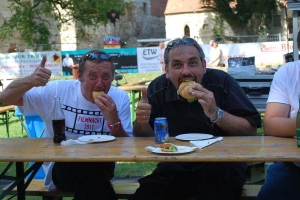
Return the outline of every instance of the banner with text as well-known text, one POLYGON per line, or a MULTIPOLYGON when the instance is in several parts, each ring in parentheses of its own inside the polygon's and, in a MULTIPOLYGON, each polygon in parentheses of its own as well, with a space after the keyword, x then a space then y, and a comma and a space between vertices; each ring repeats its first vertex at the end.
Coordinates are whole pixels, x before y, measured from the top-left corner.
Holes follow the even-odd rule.
MULTIPOLYGON (((228 44, 219 44, 220 49, 222 50, 223 56, 223 62, 228 67, 228 59, 236 57, 250 57, 255 56, 255 64, 258 68, 258 66, 268 66, 266 65, 272 66, 281 65, 285 62, 284 55, 293 51, 293 41, 285 42, 272 42, 250 43, 228 44)), ((206 44, 202 46, 206 57, 206 61, 209 62, 210 58, 209 59, 210 53, 210 45, 206 44)))
POLYGON ((140 48, 137 48, 137 53, 138 71, 139 73, 144 72, 160 72, 161 70, 161 65, 159 59, 160 51, 159 47, 144 47, 140 48))
POLYGON ((46 51, 44 52, 20 52, 12 53, 0 54, 0 78, 3 79, 17 78, 27 76, 33 73, 35 69, 39 66, 43 56, 47 56, 47 61, 45 65, 45 67, 51 70, 53 75, 61 76, 62 72, 61 63, 61 52, 59 51, 46 51))

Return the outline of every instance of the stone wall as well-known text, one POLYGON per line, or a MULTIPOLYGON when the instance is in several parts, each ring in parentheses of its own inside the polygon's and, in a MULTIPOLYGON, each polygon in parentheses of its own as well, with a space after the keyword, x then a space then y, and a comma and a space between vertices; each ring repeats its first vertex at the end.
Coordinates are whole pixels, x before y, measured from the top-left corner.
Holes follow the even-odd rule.
MULTIPOLYGON (((137 39, 153 38, 165 38, 165 23, 164 12, 167 0, 131 0, 132 4, 132 8, 125 11, 125 15, 121 16, 119 20, 116 21, 115 25, 109 22, 107 26, 101 25, 95 29, 91 28, 87 28, 88 32, 87 36, 80 40, 76 38, 76 26, 80 26, 77 24, 73 24, 73 26, 63 25, 60 31, 55 28, 55 22, 52 22, 52 26, 50 28, 52 35, 49 43, 52 44, 53 50, 67 50, 84 49, 103 48, 103 36, 120 36, 122 42, 126 42, 126 47, 136 47, 141 45, 137 41, 137 39)), ((32 47, 25 44, 21 37, 16 33, 13 37, 5 41, 0 41, 0 52, 3 53, 11 52, 17 49, 17 51, 23 51, 26 49, 31 49, 32 47)), ((11 14, 7 7, 7 0, 0 0, 0 26, 3 22, 4 18, 8 18, 11 14)))

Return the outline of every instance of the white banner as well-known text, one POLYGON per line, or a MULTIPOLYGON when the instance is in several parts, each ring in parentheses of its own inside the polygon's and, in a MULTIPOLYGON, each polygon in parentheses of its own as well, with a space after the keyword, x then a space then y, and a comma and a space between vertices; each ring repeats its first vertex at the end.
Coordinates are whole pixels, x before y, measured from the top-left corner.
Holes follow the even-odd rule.
MULTIPOLYGON (((254 43, 250 43, 228 44, 218 44, 223 53, 223 62, 228 67, 228 58, 239 57, 250 57, 255 56, 255 64, 257 67, 264 66, 276 66, 281 65, 285 62, 284 58, 284 54, 286 54, 293 51, 293 42, 292 41, 288 42, 272 42, 254 43)), ((209 55, 210 47, 207 43, 206 45, 202 45, 206 58, 207 62, 210 60, 209 55)))
MULTIPOLYGON (((274 42, 252 43, 224 44, 218 44, 223 53, 223 62, 227 68, 228 64, 228 59, 235 57, 255 57, 255 63, 256 67, 267 66, 277 66, 281 65, 285 62, 284 55, 288 53, 293 51, 293 41, 287 42, 274 42)), ((137 54, 138 72, 161 72, 159 57, 160 49, 157 47, 145 47, 141 48, 137 48, 137 54)), ((209 62, 210 48, 209 44, 202 45, 202 47, 206 57, 206 61, 209 62)))
POLYGON ((160 51, 159 47, 145 47, 141 48, 137 48, 137 57, 138 71, 139 73, 144 72, 160 72, 161 70, 161 65, 159 59, 160 51))
POLYGON ((17 78, 27 76, 33 73, 34 71, 39 65, 41 61, 43 56, 47 56, 47 61, 45 65, 45 67, 51 70, 53 75, 61 76, 62 72, 62 68, 61 53, 60 51, 47 51, 43 52, 18 52, 14 53, 0 54, 0 79, 6 79, 17 78))

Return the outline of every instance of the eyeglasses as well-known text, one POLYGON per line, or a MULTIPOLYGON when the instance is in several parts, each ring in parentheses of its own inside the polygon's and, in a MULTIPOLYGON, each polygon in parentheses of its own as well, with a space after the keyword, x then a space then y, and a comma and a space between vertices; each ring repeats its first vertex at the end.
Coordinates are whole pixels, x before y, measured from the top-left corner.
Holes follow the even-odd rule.
POLYGON ((196 47, 200 54, 201 58, 205 58, 204 53, 202 49, 197 42, 197 41, 192 38, 186 37, 183 38, 177 39, 170 41, 167 45, 167 46, 166 50, 168 51, 172 48, 178 45, 183 44, 192 45, 196 47))
POLYGON ((167 48, 171 49, 172 48, 177 45, 182 44, 187 44, 194 45, 199 51, 200 47, 199 45, 194 39, 187 37, 180 39, 176 39, 171 41, 167 44, 167 48))
POLYGON ((112 57, 109 55, 105 53, 89 53, 87 54, 80 59, 93 60, 108 61, 112 61, 112 57))

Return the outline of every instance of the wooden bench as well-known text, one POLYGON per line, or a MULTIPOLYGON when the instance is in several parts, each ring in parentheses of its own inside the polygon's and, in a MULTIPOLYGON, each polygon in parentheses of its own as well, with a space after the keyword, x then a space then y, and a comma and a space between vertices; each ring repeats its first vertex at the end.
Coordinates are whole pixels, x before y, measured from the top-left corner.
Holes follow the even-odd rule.
MULTIPOLYGON (((65 192, 60 190, 56 190, 50 191, 44 187, 44 185, 43 180, 34 179, 30 184, 26 190, 26 192, 25 192, 27 196, 40 196, 45 197, 49 200, 53 197, 53 199, 59 197, 73 197, 73 193, 71 192, 65 192)), ((139 186, 138 180, 134 179, 129 179, 131 180, 126 179, 122 180, 115 180, 112 184, 115 191, 119 199, 128 199, 136 190, 139 186)), ((241 200, 255 200, 256 197, 261 187, 261 185, 244 185, 244 190, 241 197, 241 200)), ((11 194, 16 194, 16 187, 12 192, 11 194)), ((4 187, 3 190, 4 191, 8 188, 9 184, 8 186, 4 187)))

